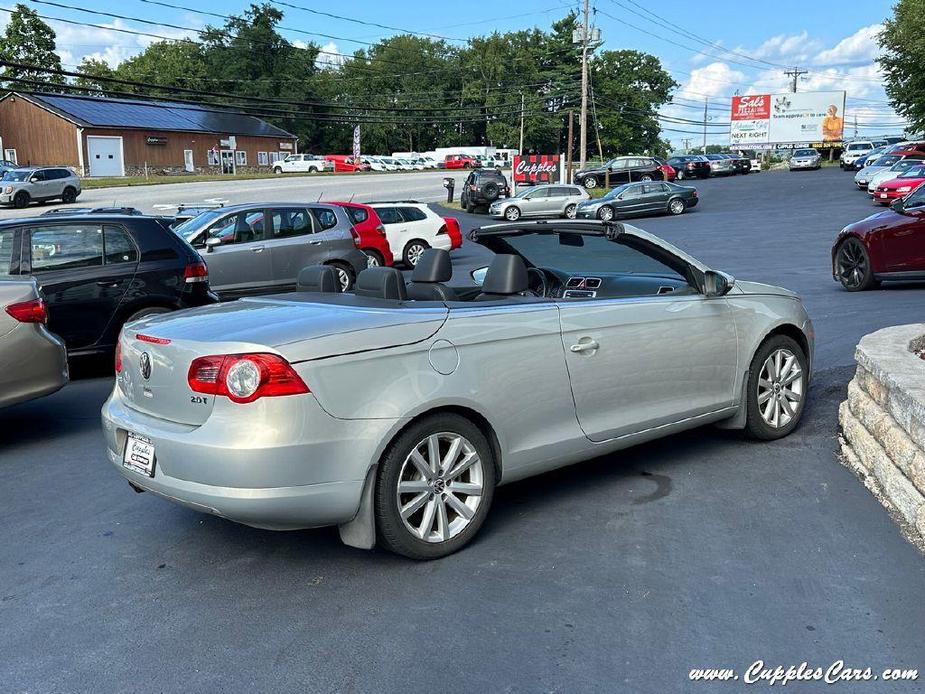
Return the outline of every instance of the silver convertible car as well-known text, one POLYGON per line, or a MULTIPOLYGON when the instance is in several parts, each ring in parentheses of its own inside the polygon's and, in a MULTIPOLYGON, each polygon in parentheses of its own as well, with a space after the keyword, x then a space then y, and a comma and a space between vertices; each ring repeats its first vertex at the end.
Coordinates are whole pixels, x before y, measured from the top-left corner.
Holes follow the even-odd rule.
POLYGON ((805 405, 813 355, 814 329, 798 296, 785 289, 732 279, 640 229, 616 223, 564 221, 496 225, 473 230, 468 238, 496 253, 490 266, 472 273, 478 286, 452 287, 449 254, 434 248, 424 252, 407 285, 399 271, 383 266, 362 271, 352 293, 341 293, 332 269, 316 266, 303 269, 296 292, 183 311, 130 323, 120 337, 115 388, 101 410, 108 459, 137 491, 146 490, 188 507, 260 528, 289 529, 338 525, 343 542, 368 549, 378 544, 414 559, 434 559, 464 547, 483 526, 496 486, 710 422, 767 440, 787 435, 796 427, 805 405))

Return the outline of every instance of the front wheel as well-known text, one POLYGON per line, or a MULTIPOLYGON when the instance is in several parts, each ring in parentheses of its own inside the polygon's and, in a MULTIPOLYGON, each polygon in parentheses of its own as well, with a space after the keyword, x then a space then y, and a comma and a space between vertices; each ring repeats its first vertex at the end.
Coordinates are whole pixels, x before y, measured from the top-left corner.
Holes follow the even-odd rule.
POLYGON ((685 176, 683 170, 678 170, 677 175, 677 180, 684 180, 685 176))
POLYGON ((446 556, 464 547, 478 532, 489 511, 496 482, 495 470, 491 448, 484 434, 471 421, 457 414, 443 413, 425 418, 408 428, 391 445, 379 464, 374 502, 378 540, 383 546, 393 552, 417 560, 428 560, 446 556))
POLYGON ((683 200, 679 198, 675 198, 669 202, 668 209, 669 213, 673 215, 679 215, 683 213, 685 209, 685 204, 683 200))
POLYGON ((564 216, 568 219, 575 219, 577 215, 577 204, 570 204, 566 206, 564 212, 564 216))
POLYGON ((22 209, 28 206, 30 201, 30 197, 28 193, 24 191, 19 191, 14 197, 13 202, 14 206, 18 209, 22 209))
POLYGON ((782 335, 776 335, 767 340, 760 346, 751 363, 748 379, 746 431, 752 437, 764 440, 778 439, 791 433, 796 427, 804 409, 808 383, 808 368, 807 359, 801 347, 792 338, 782 335))
POLYGON ((68 187, 63 191, 62 198, 62 202, 66 204, 73 204, 77 198, 77 194, 76 190, 72 187, 68 187))
POLYGON ((370 249, 364 249, 363 251, 367 258, 367 267, 379 267, 384 265, 384 260, 381 254, 377 251, 370 249))
POLYGON ((517 206, 513 205, 506 208, 504 212, 504 216, 507 221, 513 222, 518 220, 521 216, 521 212, 517 206))
POLYGON ((644 182, 651 182, 654 178, 650 175, 646 174, 642 176, 640 180, 644 182))
POLYGON ((863 243, 858 239, 850 237, 841 244, 836 252, 835 267, 837 277, 844 288, 849 292, 869 290, 878 284, 873 275, 869 255, 863 243))
POLYGON ((582 183, 582 184, 587 190, 591 190, 597 187, 598 183, 596 178, 592 176, 588 176, 582 183))
POLYGON ((424 251, 428 249, 429 245, 423 241, 419 240, 413 240, 406 245, 403 254, 403 261, 407 267, 414 268, 419 260, 424 251))
POLYGON ((274 174, 278 174, 277 175, 284 173, 283 172, 281 167, 274 167, 273 170, 274 174))
POLYGON ((614 211, 612 207, 605 205, 599 209, 597 214, 598 218, 602 221, 611 221, 614 217, 614 211))

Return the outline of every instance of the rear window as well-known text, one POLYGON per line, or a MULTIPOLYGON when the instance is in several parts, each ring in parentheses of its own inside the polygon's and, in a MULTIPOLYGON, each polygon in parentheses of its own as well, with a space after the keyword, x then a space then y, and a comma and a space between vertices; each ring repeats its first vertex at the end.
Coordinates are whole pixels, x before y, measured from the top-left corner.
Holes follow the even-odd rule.
POLYGON ((324 208, 312 208, 313 215, 323 230, 329 229, 335 227, 337 224, 337 219, 336 215, 332 210, 324 208))
POLYGON ((419 209, 410 207, 403 207, 399 208, 401 215, 407 222, 422 221, 426 219, 427 215, 419 209))
POLYGON ((378 207, 373 209, 375 209, 380 219, 383 224, 390 224, 401 223, 403 220, 400 213, 398 212, 397 208, 391 207, 378 207))
POLYGON ((105 261, 107 265, 123 263, 132 263, 137 262, 138 258, 137 250, 129 237, 121 229, 110 227, 106 227, 104 231, 104 241, 105 261))
POLYGON ((31 272, 36 273, 67 269, 101 266, 103 262, 103 230, 95 224, 58 225, 46 227, 32 227, 31 232, 31 272))
POLYGON ((857 151, 868 150, 872 149, 871 143, 853 143, 848 145, 847 151, 857 151))
POLYGON ((346 210, 353 224, 360 224, 368 220, 369 216, 367 211, 365 208, 345 207, 346 210))
POLYGON ((10 272, 13 247, 14 230, 0 231, 0 275, 8 275, 10 272))

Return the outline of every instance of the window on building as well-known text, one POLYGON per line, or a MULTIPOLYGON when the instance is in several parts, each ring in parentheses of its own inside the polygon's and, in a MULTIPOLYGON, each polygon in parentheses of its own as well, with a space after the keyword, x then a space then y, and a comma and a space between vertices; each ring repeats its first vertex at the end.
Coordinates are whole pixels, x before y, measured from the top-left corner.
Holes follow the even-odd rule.
POLYGON ((241 166, 247 166, 247 152, 242 150, 236 150, 235 157, 236 165, 241 166))
POLYGON ((17 150, 13 148, 9 148, 4 150, 4 158, 5 160, 14 164, 18 164, 17 150))
POLYGON ((269 165, 269 156, 267 152, 257 152, 257 164, 260 166, 265 166, 269 165))
POLYGON ((218 166, 220 162, 219 157, 219 152, 211 148, 208 152, 208 164, 211 166, 218 166))
POLYGON ((280 160, 280 156, 278 152, 270 152, 269 154, 270 164, 275 163, 280 160))

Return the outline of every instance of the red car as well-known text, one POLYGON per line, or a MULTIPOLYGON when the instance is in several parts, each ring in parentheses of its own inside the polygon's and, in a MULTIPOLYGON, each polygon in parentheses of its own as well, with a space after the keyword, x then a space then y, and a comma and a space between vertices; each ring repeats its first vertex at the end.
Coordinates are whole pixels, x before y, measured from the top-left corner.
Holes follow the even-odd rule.
POLYGON ((658 164, 658 169, 664 174, 664 180, 671 182, 675 182, 677 175, 677 170, 665 160, 659 158, 655 158, 656 163, 658 164))
POLYGON ((369 164, 356 159, 349 155, 325 155, 323 159, 333 162, 335 172, 348 172, 367 171, 371 168, 369 164))
MULTIPOLYGON (((461 247, 462 243, 462 236, 460 226, 458 220, 453 217, 444 217, 445 224, 444 228, 451 241, 451 246, 450 250, 454 250, 461 247)), ((443 233, 443 228, 438 233, 443 233)))
POLYGON ((358 237, 357 247, 367 255, 368 266, 393 266, 393 256, 386 235, 385 228, 374 208, 360 203, 335 201, 328 204, 337 205, 344 208, 358 237))
POLYGON ((477 168, 481 166, 481 163, 473 156, 459 154, 461 155, 446 155, 444 162, 444 168, 449 169, 462 169, 477 168))
POLYGON ((920 186, 905 197, 895 201, 890 208, 847 226, 839 233, 832 248, 832 270, 834 279, 838 281, 849 291, 859 291, 874 288, 883 280, 925 280, 925 186, 920 186))
POLYGON ((901 173, 897 178, 882 182, 873 193, 873 201, 883 205, 887 205, 900 198, 904 197, 925 181, 925 165, 915 165, 901 173))

